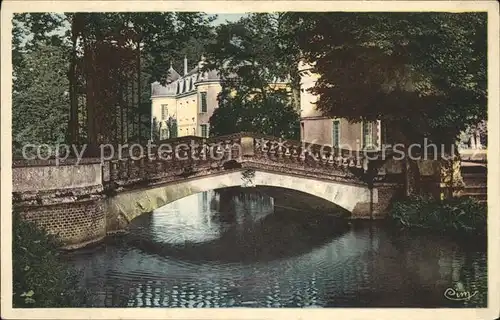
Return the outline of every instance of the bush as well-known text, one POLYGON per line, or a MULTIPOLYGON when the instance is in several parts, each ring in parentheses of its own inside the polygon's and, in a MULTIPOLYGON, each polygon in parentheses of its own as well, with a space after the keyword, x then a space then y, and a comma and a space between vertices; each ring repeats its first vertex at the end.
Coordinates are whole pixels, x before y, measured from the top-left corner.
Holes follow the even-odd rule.
POLYGON ((72 307, 84 305, 87 295, 78 285, 80 274, 66 265, 60 258, 58 249, 60 242, 56 237, 48 234, 33 223, 24 221, 14 214, 13 221, 13 307, 18 308, 63 307, 72 307))
POLYGON ((413 197, 406 200, 394 203, 390 213, 391 218, 399 224, 406 227, 415 227, 431 229, 439 231, 446 231, 463 234, 480 236, 486 235, 487 225, 487 210, 486 206, 471 198, 457 197, 444 200, 438 200, 430 198, 420 197, 413 197))

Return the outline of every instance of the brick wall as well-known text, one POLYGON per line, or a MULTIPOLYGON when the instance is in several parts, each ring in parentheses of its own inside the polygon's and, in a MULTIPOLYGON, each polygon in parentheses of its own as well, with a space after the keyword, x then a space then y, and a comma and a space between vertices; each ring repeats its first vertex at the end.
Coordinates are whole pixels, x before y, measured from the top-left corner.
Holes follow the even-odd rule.
POLYGON ((20 214, 22 218, 36 223, 48 232, 52 234, 58 234, 65 245, 64 248, 71 249, 81 247, 90 243, 99 241, 105 236, 106 230, 106 220, 105 213, 103 209, 102 200, 83 201, 40 206, 28 206, 15 208, 15 213, 20 214))

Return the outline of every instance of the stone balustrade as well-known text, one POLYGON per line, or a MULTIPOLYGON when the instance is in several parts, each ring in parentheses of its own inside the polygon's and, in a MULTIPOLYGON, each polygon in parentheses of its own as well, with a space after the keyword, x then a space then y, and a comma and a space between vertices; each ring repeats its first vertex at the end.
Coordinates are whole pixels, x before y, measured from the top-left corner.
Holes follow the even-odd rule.
POLYGON ((147 150, 143 148, 142 157, 139 149, 122 152, 122 158, 110 160, 105 166, 109 166, 109 178, 107 182, 123 186, 134 184, 143 181, 153 181, 157 180, 168 181, 176 177, 184 177, 204 171, 213 173, 214 169, 220 168, 229 162, 235 162, 243 166, 253 167, 251 164, 270 167, 278 171, 302 171, 302 173, 332 175, 348 177, 354 180, 359 180, 350 169, 362 170, 363 166, 363 159, 360 152, 356 151, 336 149, 332 147, 294 141, 253 133, 239 133, 230 135, 209 138, 191 137, 184 137, 161 141, 153 145, 147 150))

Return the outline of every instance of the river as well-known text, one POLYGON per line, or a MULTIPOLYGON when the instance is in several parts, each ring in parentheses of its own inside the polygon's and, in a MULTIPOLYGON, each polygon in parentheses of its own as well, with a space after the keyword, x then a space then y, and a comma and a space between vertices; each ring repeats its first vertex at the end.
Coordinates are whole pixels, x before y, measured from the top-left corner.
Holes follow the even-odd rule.
POLYGON ((275 199, 254 188, 203 192, 181 199, 133 220, 126 235, 108 240, 97 247, 79 250, 64 255, 68 263, 82 271, 83 276, 81 286, 89 290, 91 298, 86 307, 386 307, 485 307, 487 299, 487 278, 486 251, 484 246, 462 243, 440 234, 402 231, 382 222, 351 222, 332 215, 277 205, 275 199), (455 301, 451 289, 471 294, 472 298, 455 301))

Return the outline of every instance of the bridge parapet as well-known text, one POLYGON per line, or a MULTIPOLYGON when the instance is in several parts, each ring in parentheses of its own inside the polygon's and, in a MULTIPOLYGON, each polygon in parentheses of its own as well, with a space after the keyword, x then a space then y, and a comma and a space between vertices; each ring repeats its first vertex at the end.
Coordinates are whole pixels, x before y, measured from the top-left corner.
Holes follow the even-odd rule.
POLYGON ((271 160, 280 162, 288 160, 292 162, 302 163, 306 166, 316 167, 320 166, 342 168, 362 168, 363 155, 358 151, 339 149, 332 146, 315 144, 290 140, 286 140, 274 137, 253 134, 255 152, 261 157, 265 157, 271 160))
POLYGON ((111 160, 105 164, 109 169, 109 177, 103 179, 108 187, 118 188, 141 184, 151 184, 162 183, 193 176, 211 174, 222 170, 246 168, 257 168, 277 172, 294 173, 300 175, 321 177, 325 179, 336 179, 349 180, 354 183, 360 183, 359 175, 366 166, 361 152, 348 150, 341 150, 331 147, 277 138, 260 134, 242 132, 235 134, 204 139, 199 137, 184 137, 160 141, 156 144, 150 146, 147 153, 139 148, 125 152, 130 155, 111 160))

